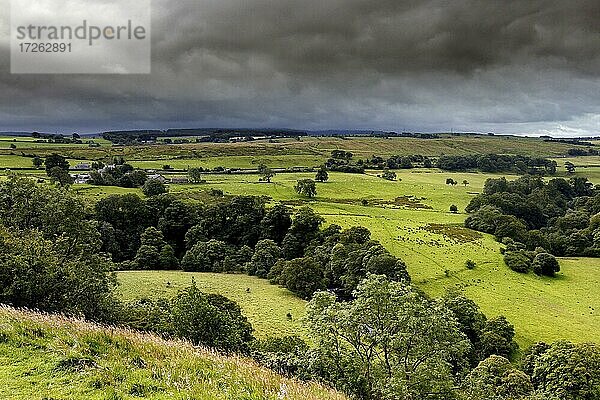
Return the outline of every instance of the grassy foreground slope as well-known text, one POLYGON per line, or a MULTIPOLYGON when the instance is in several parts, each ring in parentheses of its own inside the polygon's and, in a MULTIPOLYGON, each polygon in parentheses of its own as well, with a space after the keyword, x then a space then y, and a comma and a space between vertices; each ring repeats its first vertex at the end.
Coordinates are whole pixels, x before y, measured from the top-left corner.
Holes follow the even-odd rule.
POLYGON ((266 280, 241 274, 191 273, 180 271, 129 271, 118 273, 118 280, 120 284, 120 293, 124 301, 142 297, 154 298, 159 297, 170 297, 176 294, 178 290, 182 289, 190 285, 193 278, 199 290, 223 295, 238 303, 254 328, 256 337, 295 335, 305 336, 305 331, 300 320, 305 314, 305 301, 299 298, 286 289, 271 284, 266 280))
POLYGON ((312 383, 302 383, 284 378, 241 357, 227 357, 178 341, 167 341, 156 336, 113 328, 107 328, 81 321, 1 307, 0 313, 0 398, 16 400, 43 399, 133 399, 137 398, 160 399, 235 400, 261 400, 294 399, 298 400, 345 399, 341 394, 312 383))

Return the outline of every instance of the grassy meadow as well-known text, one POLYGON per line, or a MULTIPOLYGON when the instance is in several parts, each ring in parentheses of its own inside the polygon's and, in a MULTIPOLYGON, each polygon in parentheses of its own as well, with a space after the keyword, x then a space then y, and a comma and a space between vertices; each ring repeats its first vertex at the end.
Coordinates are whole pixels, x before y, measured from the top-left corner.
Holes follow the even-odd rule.
MULTIPOLYGON (((594 310, 600 309, 600 292, 596 289, 600 274, 600 259, 561 259, 562 270, 555 279, 518 274, 509 270, 503 263, 499 244, 490 236, 464 229, 462 225, 466 216, 463 210, 473 196, 480 192, 486 179, 497 175, 478 173, 448 173, 433 169, 396 170, 398 181, 387 181, 376 176, 376 170, 363 175, 331 173, 329 182, 317 184, 317 197, 312 199, 301 198, 292 188, 298 179, 315 177, 307 173, 282 173, 275 176, 272 183, 259 182, 257 175, 205 174, 206 183, 198 185, 170 185, 171 192, 183 199, 205 199, 209 189, 220 189, 231 195, 265 195, 271 204, 279 202, 296 207, 307 204, 326 217, 327 221, 346 227, 361 225, 370 229, 374 238, 381 241, 390 251, 404 260, 415 283, 432 295, 440 295, 448 288, 461 288, 480 305, 488 316, 503 314, 515 325, 519 342, 524 346, 538 340, 568 339, 573 341, 600 340, 600 319, 594 310), (478 264, 474 270, 465 269, 465 261, 471 259, 478 264), (452 178, 460 183, 453 187, 445 184, 446 178, 452 178), (449 213, 451 204, 458 205, 459 214, 449 213)), ((29 168, 32 159, 19 153, 44 155, 57 152, 69 157, 72 164, 80 160, 100 160, 115 155, 121 155, 134 166, 147 169, 160 169, 165 163, 176 169, 195 167, 255 168, 261 161, 273 168, 318 165, 326 159, 332 150, 339 149, 354 152, 355 159, 378 155, 382 156, 420 154, 437 157, 442 154, 501 153, 554 157, 558 163, 560 175, 564 176, 564 162, 569 160, 577 166, 576 175, 588 176, 592 182, 600 184, 600 157, 562 158, 573 145, 547 142, 533 138, 474 136, 446 137, 429 140, 406 138, 309 138, 222 144, 202 143, 179 145, 147 145, 120 147, 106 146, 94 148, 48 144, 44 147, 26 149, 27 143, 17 143, 17 150, 10 150, 0 142, 0 168, 29 168)), ((220 292, 238 301, 260 335, 296 332, 302 302, 290 300, 289 294, 263 281, 239 275, 203 275, 194 278, 206 289, 220 292), (292 322, 285 318, 289 308, 294 311, 292 322)), ((175 293, 178 287, 189 283, 189 276, 180 272, 128 272, 119 274, 123 296, 175 293), (166 281, 171 282, 171 287, 165 288, 166 281)), ((92 203, 103 196, 133 192, 141 195, 141 190, 76 184, 72 188, 92 203)), ((34 174, 44 172, 29 170, 20 173, 34 174)))
POLYGON ((92 400, 144 398, 148 399, 257 400, 274 400, 282 398, 293 400, 346 399, 343 395, 314 383, 306 383, 284 378, 274 372, 261 367, 251 360, 236 356, 225 356, 179 341, 168 341, 155 336, 112 327, 104 327, 77 320, 2 307, 0 313, 0 398, 15 400, 46 399, 88 399, 92 400))
POLYGON ((600 184, 600 156, 586 156, 584 157, 568 157, 555 159, 558 165, 559 171, 566 175, 564 166, 566 162, 571 162, 576 167, 574 176, 586 177, 595 184, 600 184))
POLYGON ((516 327, 518 341, 524 346, 539 340, 551 341, 561 339, 579 341, 600 340, 600 319, 594 310, 600 308, 600 296, 595 288, 600 277, 600 259, 561 259, 562 270, 555 279, 515 273, 505 266, 500 253, 500 245, 489 235, 480 234, 462 227, 466 213, 453 214, 449 212, 450 204, 456 204, 462 211, 473 196, 481 190, 486 179, 493 175, 470 173, 451 173, 419 169, 397 171, 399 180, 393 182, 378 178, 372 173, 363 175, 331 173, 329 182, 317 184, 317 197, 309 200, 299 197, 292 188, 297 179, 310 177, 310 174, 278 174, 271 184, 258 182, 257 175, 206 175, 207 183, 202 185, 172 185, 172 191, 189 194, 209 188, 218 188, 231 195, 258 195, 269 196, 272 202, 281 202, 295 206, 308 205, 326 217, 328 223, 337 223, 344 227, 361 225, 371 229, 374 238, 381 241, 390 251, 404 260, 415 283, 433 296, 442 295, 447 288, 461 288, 479 304, 488 316, 505 315, 516 327), (451 187, 444 183, 448 176, 459 182, 467 180, 470 184, 451 187), (478 264, 474 270, 466 270, 465 263, 470 258, 478 264), (361 204, 363 199, 367 199, 367 205, 361 204))
POLYGON ((306 302, 285 289, 271 284, 266 280, 241 274, 193 273, 178 271, 128 271, 118 273, 119 293, 124 300, 147 297, 151 298, 160 297, 170 297, 191 284, 193 279, 200 290, 211 293, 217 293, 225 296, 238 303, 254 328, 256 337, 263 338, 270 336, 280 336, 293 335, 306 336, 301 320, 305 314, 305 306, 306 302))
POLYGON ((36 143, 33 138, 21 137, 0 136, 0 168, 14 168, 18 164, 24 167, 31 167, 31 156, 36 155, 43 157, 53 153, 58 153, 66 157, 79 161, 106 160, 114 156, 123 156, 129 162, 138 167, 158 169, 167 164, 179 169, 199 166, 211 168, 218 166, 230 168, 252 168, 263 162, 275 167, 310 166, 322 164, 329 156, 332 150, 340 149, 353 152, 356 159, 377 155, 382 156, 419 154, 429 156, 469 154, 484 154, 492 152, 503 154, 518 154, 531 156, 556 157, 564 156, 572 145, 561 143, 551 143, 535 138, 501 137, 475 135, 467 136, 443 135, 438 139, 352 137, 348 138, 328 137, 324 138, 306 137, 299 140, 291 139, 259 140, 250 142, 230 143, 194 143, 177 145, 157 144, 150 144, 131 146, 113 146, 106 140, 97 138, 91 139, 101 147, 90 147, 86 144, 36 143), (11 143, 15 145, 15 149, 10 148, 11 143))

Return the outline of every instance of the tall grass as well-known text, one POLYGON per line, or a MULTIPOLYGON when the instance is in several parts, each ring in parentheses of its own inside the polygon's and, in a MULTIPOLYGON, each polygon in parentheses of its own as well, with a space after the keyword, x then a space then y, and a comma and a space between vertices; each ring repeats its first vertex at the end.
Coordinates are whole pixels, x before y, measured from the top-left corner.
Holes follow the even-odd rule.
POLYGON ((125 399, 141 397, 155 399, 242 399, 250 400, 267 399, 347 399, 343 395, 316 383, 308 383, 282 377, 246 358, 234 355, 225 356, 182 340, 168 340, 155 335, 109 326, 104 326, 74 318, 0 306, 0 383, 0 398, 21 399, 41 398, 66 399, 125 399))

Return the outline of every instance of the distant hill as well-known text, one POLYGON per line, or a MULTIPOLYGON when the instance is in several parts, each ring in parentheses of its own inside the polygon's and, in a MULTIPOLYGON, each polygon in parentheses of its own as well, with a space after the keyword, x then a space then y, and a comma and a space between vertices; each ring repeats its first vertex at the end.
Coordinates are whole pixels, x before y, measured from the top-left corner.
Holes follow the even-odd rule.
POLYGON ((103 399, 148 398, 156 399, 189 398, 208 400, 217 399, 257 399, 315 400, 320 399, 347 400, 345 396, 315 383, 307 383, 285 378, 270 370, 260 367, 251 360, 237 356, 224 356, 211 351, 193 346, 186 342, 165 340, 157 336, 112 327, 108 328, 83 321, 0 306, 0 398, 19 400, 39 398, 50 399, 103 399))
MULTIPOLYGON (((0 136, 23 136, 30 137, 32 134, 32 132, 24 132, 10 131, 6 131, 4 132, 0 132, 0 136)), ((48 134, 49 136, 49 133, 45 133, 43 134, 48 134)))

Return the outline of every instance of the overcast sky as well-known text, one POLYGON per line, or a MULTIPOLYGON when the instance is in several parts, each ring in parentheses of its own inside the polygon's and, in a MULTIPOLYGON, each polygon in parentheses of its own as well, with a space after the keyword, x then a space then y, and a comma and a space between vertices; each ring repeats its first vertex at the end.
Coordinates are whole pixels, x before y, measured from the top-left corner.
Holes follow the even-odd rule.
MULTIPOLYGON (((370 129, 397 131, 471 131, 524 134, 600 135, 600 0, 450 0, 446 1, 380 0, 152 0, 152 74, 146 75, 10 75, 9 38, 9 12, 0 14, 0 130, 83 132, 102 130, 183 127, 285 127, 303 129, 370 129)), ((0 0, 0 9, 9 10, 9 0, 0 0)))

